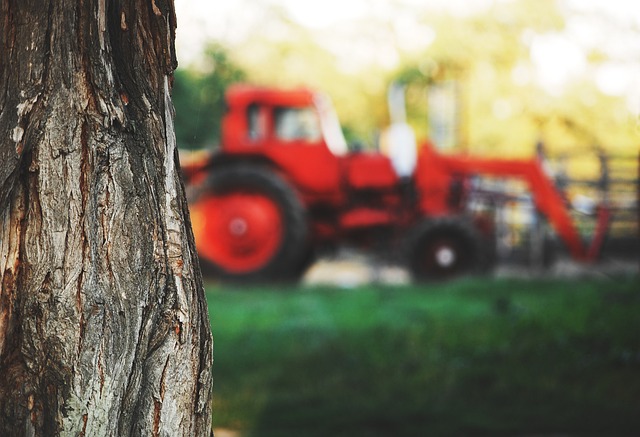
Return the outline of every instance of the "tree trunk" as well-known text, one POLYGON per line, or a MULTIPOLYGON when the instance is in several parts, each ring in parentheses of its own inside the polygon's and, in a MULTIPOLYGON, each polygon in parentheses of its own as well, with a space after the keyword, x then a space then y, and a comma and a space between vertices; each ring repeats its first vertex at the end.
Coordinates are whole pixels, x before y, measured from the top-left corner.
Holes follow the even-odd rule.
POLYGON ((183 187, 179 179, 170 90, 172 73, 175 67, 173 0, 0 0, 0 327, 0 435, 49 436, 201 436, 210 434, 211 351, 212 345, 207 309, 190 227, 183 187))

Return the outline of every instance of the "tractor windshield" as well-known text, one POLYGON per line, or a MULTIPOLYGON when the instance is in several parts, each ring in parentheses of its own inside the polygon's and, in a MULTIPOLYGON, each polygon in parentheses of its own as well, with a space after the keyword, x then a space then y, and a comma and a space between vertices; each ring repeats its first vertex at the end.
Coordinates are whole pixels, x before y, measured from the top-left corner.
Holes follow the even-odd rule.
POLYGON ((328 96, 317 94, 314 97, 314 102, 320 118, 320 124, 325 141, 329 149, 333 154, 339 156, 344 155, 348 152, 347 144, 345 139, 336 113, 328 96))
POLYGON ((318 143, 322 138, 322 134, 317 114, 313 107, 277 107, 274 112, 275 128, 275 134, 278 139, 285 141, 304 141, 312 143, 318 143))

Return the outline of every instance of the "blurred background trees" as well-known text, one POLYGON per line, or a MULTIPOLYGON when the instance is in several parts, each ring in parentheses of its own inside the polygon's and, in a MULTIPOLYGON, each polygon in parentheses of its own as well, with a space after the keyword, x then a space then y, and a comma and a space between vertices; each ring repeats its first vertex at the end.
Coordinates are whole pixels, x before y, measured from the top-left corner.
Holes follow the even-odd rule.
POLYGON ((224 91, 232 83, 242 81, 247 78, 245 72, 229 58, 227 50, 219 44, 211 43, 204 52, 199 67, 179 68, 175 73, 172 97, 176 109, 175 120, 176 137, 179 147, 186 149, 199 149, 215 143, 219 139, 221 119, 224 113, 224 91))
POLYGON ((368 1, 369 14, 310 26, 296 20, 284 1, 263 0, 252 2, 240 1, 236 7, 244 12, 201 54, 193 52, 176 72, 174 95, 178 141, 182 148, 207 148, 218 142, 224 90, 232 82, 243 81, 281 87, 308 86, 322 90, 332 97, 348 140, 374 147, 378 133, 389 123, 386 94, 391 81, 405 82, 409 121, 420 139, 434 138, 434 124, 428 121, 440 109, 429 100, 448 92, 455 107, 455 146, 482 155, 532 155, 536 143, 543 140, 551 153, 559 154, 578 150, 602 148, 613 153, 636 153, 639 139, 637 114, 640 96, 629 94, 629 69, 640 62, 640 49, 630 43, 640 24, 621 13, 607 16, 595 9, 577 8, 571 0, 520 0, 488 2, 485 7, 455 13, 450 10, 430 9, 410 0, 368 1))

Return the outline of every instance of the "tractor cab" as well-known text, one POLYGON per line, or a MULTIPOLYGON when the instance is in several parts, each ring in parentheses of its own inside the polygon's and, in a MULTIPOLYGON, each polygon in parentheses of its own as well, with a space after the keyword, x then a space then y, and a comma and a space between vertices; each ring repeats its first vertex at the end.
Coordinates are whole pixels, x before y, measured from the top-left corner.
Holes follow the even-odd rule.
POLYGON ((388 158, 378 153, 355 152, 349 153, 337 116, 328 96, 305 89, 282 90, 244 85, 235 85, 227 91, 227 112, 223 120, 222 150, 225 155, 255 156, 274 164, 298 189, 303 197, 312 200, 324 200, 332 203, 341 202, 347 190, 377 189, 396 186, 398 178, 388 158))
POLYGON ((249 149, 256 150, 259 146, 267 149, 274 146, 323 145, 337 157, 347 153, 347 146, 334 110, 327 96, 304 89, 290 90, 282 90, 244 85, 234 85, 226 93, 227 113, 223 120, 223 129, 222 144, 226 152, 239 152, 249 149))

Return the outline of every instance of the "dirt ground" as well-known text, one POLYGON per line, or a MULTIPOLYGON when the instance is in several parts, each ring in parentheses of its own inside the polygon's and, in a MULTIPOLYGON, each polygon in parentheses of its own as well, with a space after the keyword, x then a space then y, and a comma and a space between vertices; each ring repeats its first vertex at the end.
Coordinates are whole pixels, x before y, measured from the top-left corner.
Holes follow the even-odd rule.
MULTIPOLYGON (((322 258, 312 265, 303 278, 303 284, 328 284, 346 288, 350 288, 367 283, 398 284, 407 284, 411 282, 411 278, 407 270, 398 266, 386 265, 373 262, 364 255, 356 254, 344 254, 331 258, 322 258)), ((567 259, 560 259, 547 269, 540 269, 525 265, 498 265, 491 274, 497 278, 538 278, 542 277, 563 278, 580 278, 615 277, 623 275, 640 275, 640 259, 608 258, 592 264, 583 264, 567 259)))

